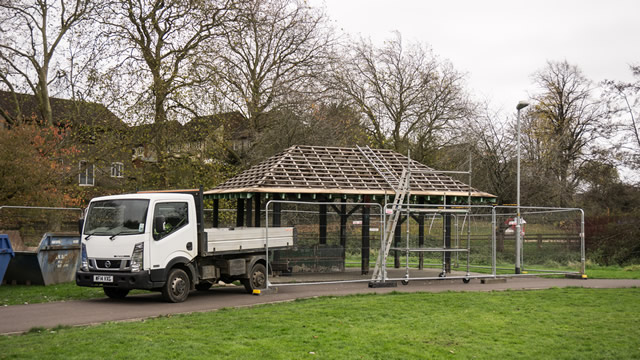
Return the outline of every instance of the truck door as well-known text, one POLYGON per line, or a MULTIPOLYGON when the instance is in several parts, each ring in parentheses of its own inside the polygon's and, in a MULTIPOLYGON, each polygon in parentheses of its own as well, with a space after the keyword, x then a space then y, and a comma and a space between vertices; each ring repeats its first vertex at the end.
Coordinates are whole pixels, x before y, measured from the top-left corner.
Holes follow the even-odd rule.
POLYGON ((169 261, 177 257, 183 257, 189 260, 196 256, 197 246, 197 223, 195 215, 195 209, 190 209, 188 201, 167 201, 155 203, 153 211, 152 238, 150 253, 150 270, 165 268, 169 261))

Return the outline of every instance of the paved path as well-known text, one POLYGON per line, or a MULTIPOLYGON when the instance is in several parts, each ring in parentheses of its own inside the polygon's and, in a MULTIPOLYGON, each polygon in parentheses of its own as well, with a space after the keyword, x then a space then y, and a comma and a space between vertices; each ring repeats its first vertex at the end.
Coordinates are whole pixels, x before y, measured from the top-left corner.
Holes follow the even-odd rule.
POLYGON ((505 282, 483 284, 478 280, 473 280, 468 284, 462 284, 462 281, 445 280, 435 281, 411 281, 407 286, 399 285, 394 288, 368 288, 366 283, 347 283, 327 285, 281 286, 276 291, 260 296, 254 296, 246 294, 243 287, 224 287, 214 288, 206 292, 192 292, 186 302, 177 304, 164 303, 159 293, 131 296, 122 300, 102 299, 10 306, 0 307, 0 334, 22 333, 34 327, 50 328, 60 325, 74 326, 96 324, 111 321, 129 321, 164 315, 210 311, 226 307, 240 307, 320 296, 343 295, 362 293, 387 293, 392 291, 411 292, 474 291, 489 291, 535 289, 544 289, 556 287, 614 288, 640 287, 640 280, 554 279, 530 277, 510 278, 505 282))

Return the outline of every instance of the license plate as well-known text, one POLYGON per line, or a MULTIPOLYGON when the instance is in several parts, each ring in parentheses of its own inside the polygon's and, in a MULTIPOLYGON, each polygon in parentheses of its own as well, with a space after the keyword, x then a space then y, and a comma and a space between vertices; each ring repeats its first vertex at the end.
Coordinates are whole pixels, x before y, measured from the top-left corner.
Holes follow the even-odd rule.
POLYGON ((94 275, 93 280, 94 282, 107 283, 112 283, 113 281, 113 276, 101 275, 94 275))

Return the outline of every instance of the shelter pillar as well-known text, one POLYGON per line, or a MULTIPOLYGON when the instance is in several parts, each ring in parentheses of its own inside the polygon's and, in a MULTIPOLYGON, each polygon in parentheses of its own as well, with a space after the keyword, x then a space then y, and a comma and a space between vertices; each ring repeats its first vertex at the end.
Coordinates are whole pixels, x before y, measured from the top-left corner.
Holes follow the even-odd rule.
POLYGON ((255 208, 254 210, 255 214, 254 219, 254 223, 255 227, 261 227, 261 198, 259 193, 254 196, 254 202, 255 208))
POLYGON ((278 202, 274 202, 273 205, 272 225, 272 227, 281 227, 281 203, 278 202))
POLYGON ((327 241, 327 205, 325 204, 320 204, 319 207, 319 244, 322 245, 326 245, 327 241))
POLYGON ((332 209, 340 216, 340 245, 342 249, 342 258, 346 263, 347 229, 347 222, 349 217, 356 212, 360 210, 364 206, 360 205, 355 205, 351 210, 347 211, 347 204, 343 203, 339 206, 331 204, 332 209))
POLYGON ((252 210, 253 205, 253 201, 251 198, 247 198, 246 201, 246 207, 245 211, 246 217, 246 226, 249 227, 253 227, 252 216, 253 208, 252 210))
MULTIPOLYGON (((400 218, 396 224, 396 226, 394 230, 394 247, 398 248, 400 246, 401 236, 401 229, 402 221, 403 217, 400 217, 400 218)), ((400 268, 400 253, 398 250, 394 250, 394 268, 400 268)))
POLYGON ((240 198, 237 200, 236 227, 243 227, 244 225, 245 200, 240 198))
MULTIPOLYGON (((451 213, 444 213, 444 238, 445 248, 451 248, 451 213)), ((445 270, 448 274, 451 272, 451 252, 446 250, 445 255, 445 270)))
MULTIPOLYGON (((366 276, 369 272, 370 252, 370 211, 369 206, 364 205, 362 208, 362 241, 361 252, 362 256, 361 267, 361 274, 366 276)), ((364 200, 367 202, 367 199, 364 200)))
MULTIPOLYGON (((403 216, 401 215, 398 220, 398 221, 394 230, 394 239, 393 246, 397 248, 401 247, 400 246, 401 240, 401 227, 403 223, 409 219, 407 216, 403 216)), ((394 268, 400 268, 400 251, 396 250, 394 250, 394 268)))
POLYGON ((346 248, 346 240, 347 224, 348 216, 346 208, 346 204, 342 204, 341 203, 339 215, 340 213, 340 245, 343 249, 343 253, 346 248))
MULTIPOLYGON (((425 216, 423 212, 419 213, 417 218, 418 226, 418 247, 420 248, 424 247, 424 242, 425 238, 424 227, 425 216)), ((418 266, 420 270, 424 270, 424 252, 419 252, 419 262, 418 266)), ((424 197, 420 197, 419 201, 419 205, 424 205, 425 201, 424 197)))
POLYGON ((213 207, 212 226, 214 228, 218 228, 219 226, 219 199, 214 199, 213 202, 213 207))

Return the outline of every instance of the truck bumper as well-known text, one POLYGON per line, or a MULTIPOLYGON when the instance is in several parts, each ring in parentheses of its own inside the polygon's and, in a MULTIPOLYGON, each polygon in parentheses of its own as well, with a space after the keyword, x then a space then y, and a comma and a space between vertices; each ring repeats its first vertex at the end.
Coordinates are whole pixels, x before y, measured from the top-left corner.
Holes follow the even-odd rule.
POLYGON ((161 282, 155 282, 151 281, 151 277, 149 271, 142 271, 133 273, 129 272, 125 273, 121 272, 94 272, 76 271, 76 283, 78 286, 93 287, 115 287, 125 289, 152 289, 161 287, 164 284, 161 282), (95 276, 112 276, 113 282, 95 281, 95 276))

